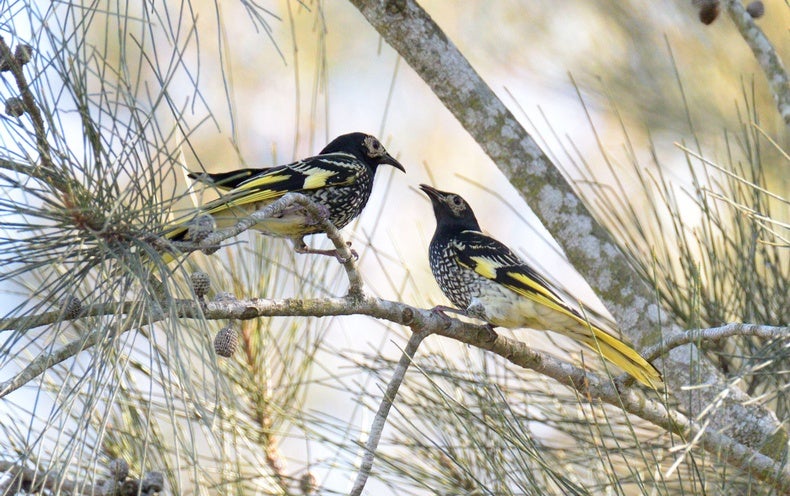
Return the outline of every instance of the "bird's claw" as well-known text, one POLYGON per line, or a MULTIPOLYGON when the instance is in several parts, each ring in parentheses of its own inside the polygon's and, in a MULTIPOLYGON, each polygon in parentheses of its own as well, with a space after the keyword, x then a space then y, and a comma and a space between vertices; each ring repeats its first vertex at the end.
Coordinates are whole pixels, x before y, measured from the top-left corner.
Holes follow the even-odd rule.
POLYGON ((355 261, 359 260, 359 256, 357 252, 351 246, 351 242, 346 242, 347 247, 348 246, 350 254, 350 257, 344 257, 337 251, 339 250, 334 250, 334 254, 338 261, 342 264, 348 263, 350 261, 355 261))
POLYGON ((433 313, 440 316, 445 324, 445 328, 448 328, 451 324, 452 318, 446 313, 454 313, 464 315, 465 313, 464 311, 443 305, 438 305, 429 310, 433 313))
POLYGON ((495 330, 493 325, 492 324, 488 324, 485 326, 487 330, 487 336, 486 340, 492 343, 498 339, 498 334, 495 330))
POLYGON ((357 261, 359 258, 358 252, 351 248, 351 242, 346 242, 346 245, 349 247, 350 257, 343 257, 337 249, 325 249, 327 250, 309 248, 304 242, 299 243, 295 243, 295 252, 302 254, 314 254, 335 257, 342 265, 352 260, 357 261))
POLYGON ((306 212, 305 216, 306 220, 306 224, 310 226, 318 225, 325 220, 330 218, 330 211, 328 207, 320 203, 315 203, 315 207, 319 211, 315 214, 305 208, 306 212))

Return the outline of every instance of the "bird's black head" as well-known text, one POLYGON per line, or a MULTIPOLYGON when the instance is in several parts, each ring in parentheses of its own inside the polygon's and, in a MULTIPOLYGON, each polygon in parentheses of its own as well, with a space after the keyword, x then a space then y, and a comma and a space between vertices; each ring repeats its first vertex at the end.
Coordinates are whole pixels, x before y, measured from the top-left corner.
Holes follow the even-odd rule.
POLYGON ((421 184, 420 189, 425 192, 432 202, 437 224, 437 230, 446 229, 475 230, 479 231, 480 227, 474 213, 469 205, 461 196, 454 193, 441 191, 427 185, 421 184))
POLYGON ((378 165, 387 164, 391 165, 405 172, 404 167, 388 153, 379 140, 373 136, 364 133, 356 132, 339 136, 327 145, 320 153, 321 155, 331 153, 341 152, 353 154, 355 156, 367 165, 375 172, 378 165))

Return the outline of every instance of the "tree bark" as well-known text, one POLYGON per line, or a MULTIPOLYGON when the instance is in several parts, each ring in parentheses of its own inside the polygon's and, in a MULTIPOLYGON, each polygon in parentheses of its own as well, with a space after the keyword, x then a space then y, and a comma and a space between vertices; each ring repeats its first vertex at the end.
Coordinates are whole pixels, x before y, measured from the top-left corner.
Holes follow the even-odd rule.
MULTIPOLYGON (((598 224, 569 183, 429 15, 414 0, 351 0, 367 20, 419 75, 483 149, 521 195, 561 246, 571 262, 597 292, 626 335, 640 348, 659 342, 662 332, 678 330, 659 306, 650 287, 637 273, 604 228, 598 224)), ((735 440, 777 460, 783 457, 788 437, 773 411, 748 402, 752 399, 737 387, 724 385, 718 370, 691 344, 675 349, 656 363, 664 375, 669 390, 692 419, 713 405, 704 416, 711 430, 726 433, 735 440), (686 385, 709 384, 709 386, 682 389, 686 385)))

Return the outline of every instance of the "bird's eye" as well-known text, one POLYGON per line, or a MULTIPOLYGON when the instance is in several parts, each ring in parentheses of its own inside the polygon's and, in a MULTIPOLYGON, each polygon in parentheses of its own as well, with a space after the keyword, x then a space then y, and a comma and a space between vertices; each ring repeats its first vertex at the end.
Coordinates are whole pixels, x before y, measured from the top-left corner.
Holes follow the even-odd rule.
POLYGON ((454 195, 453 196, 451 199, 452 203, 457 206, 461 206, 463 202, 463 201, 460 196, 454 195))
POLYGON ((383 156, 386 153, 382 144, 375 138, 371 136, 367 136, 363 143, 366 149, 367 155, 372 158, 379 157, 383 156))

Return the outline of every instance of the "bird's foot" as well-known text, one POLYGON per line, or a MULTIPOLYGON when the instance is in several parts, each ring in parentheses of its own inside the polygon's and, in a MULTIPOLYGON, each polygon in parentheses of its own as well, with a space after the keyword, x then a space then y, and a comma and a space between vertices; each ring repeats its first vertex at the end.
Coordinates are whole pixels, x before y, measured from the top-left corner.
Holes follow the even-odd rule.
POLYGON ((486 310, 484 304, 475 298, 468 307, 465 312, 465 315, 488 323, 488 318, 486 310))
POLYGON ((431 309, 431 312, 437 314, 442 318, 445 323, 445 327, 449 327, 451 323, 451 319, 448 313, 452 313, 460 315, 466 315, 466 312, 455 308, 443 305, 437 305, 431 309))
POLYGON ((487 341, 492 343, 497 340, 499 334, 495 331, 494 326, 495 325, 489 324, 485 326, 487 330, 487 335, 486 339, 487 341))
POLYGON ((448 313, 452 313, 460 315, 466 316, 466 311, 462 310, 456 308, 443 305, 437 305, 431 309, 431 312, 439 314, 445 317, 449 318, 448 313))
POLYGON ((351 256, 350 258, 343 257, 336 249, 315 249, 308 247, 302 239, 294 242, 296 252, 300 254, 314 254, 335 257, 342 265, 352 260, 359 260, 359 255, 355 250, 351 248, 351 242, 345 242, 349 249, 351 256))
POLYGON ((322 204, 316 202, 315 205, 316 209, 318 210, 317 215, 314 213, 306 209, 305 216, 306 220, 306 224, 310 226, 317 225, 330 217, 330 212, 329 208, 322 204))

